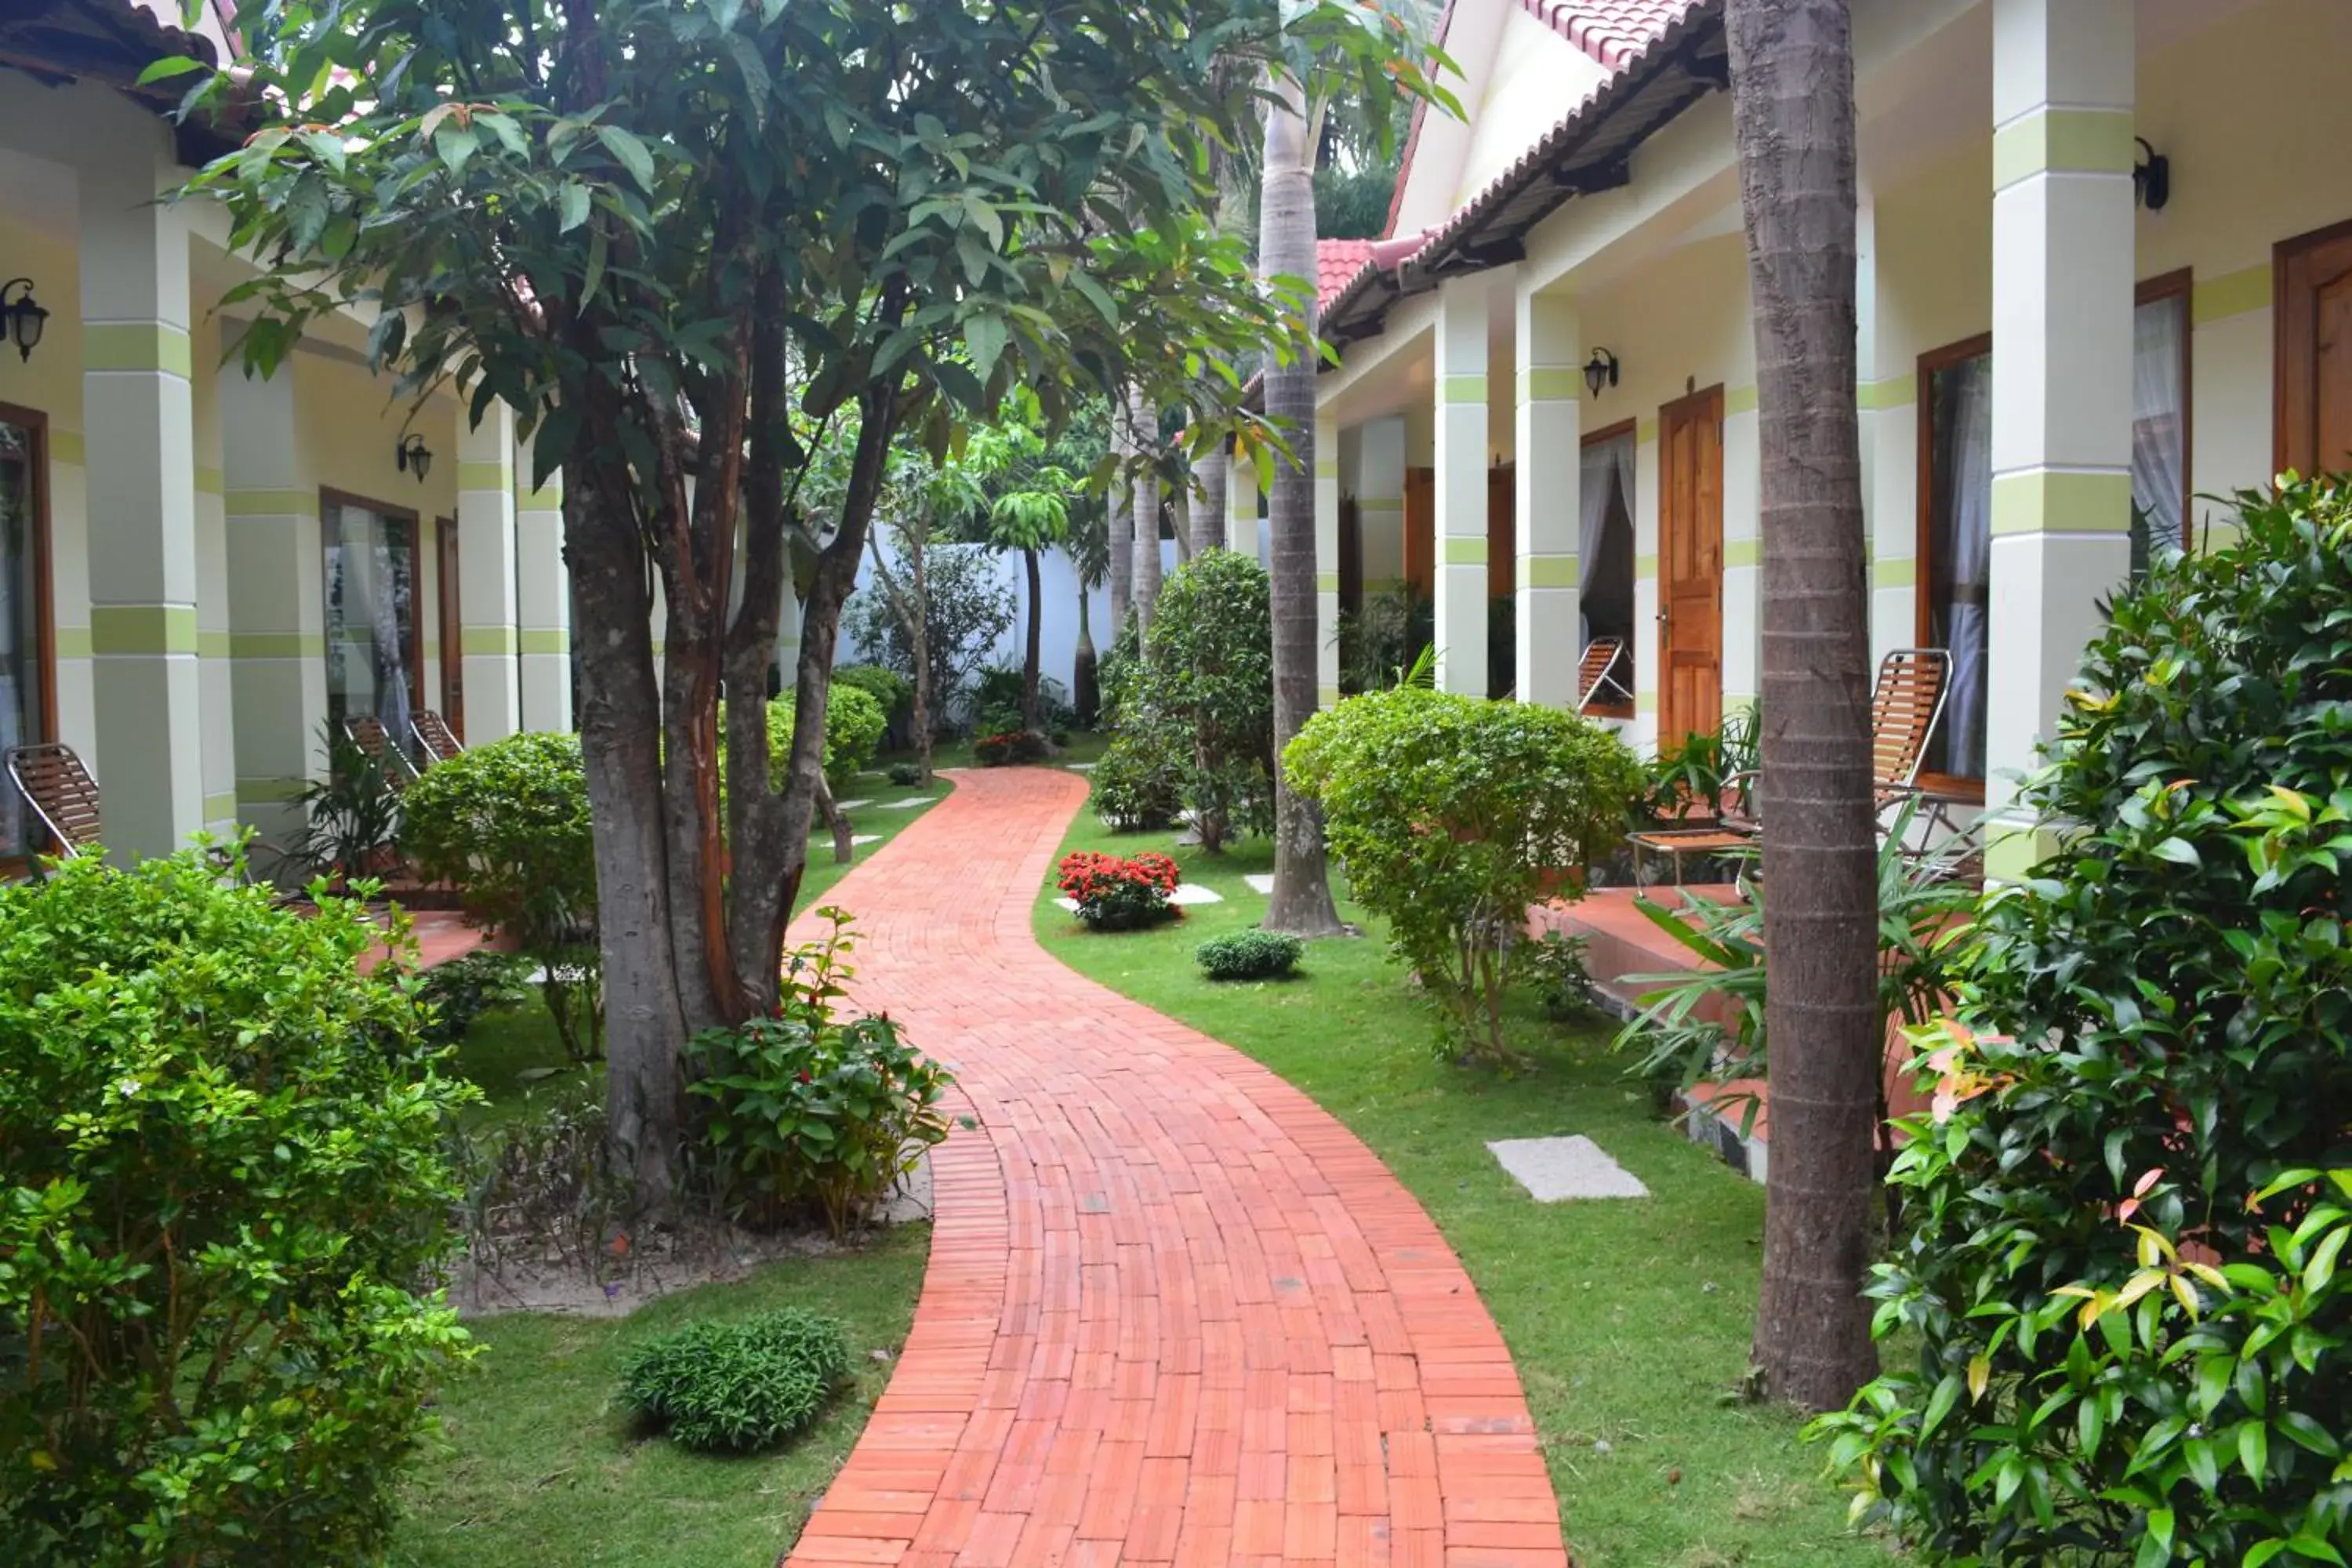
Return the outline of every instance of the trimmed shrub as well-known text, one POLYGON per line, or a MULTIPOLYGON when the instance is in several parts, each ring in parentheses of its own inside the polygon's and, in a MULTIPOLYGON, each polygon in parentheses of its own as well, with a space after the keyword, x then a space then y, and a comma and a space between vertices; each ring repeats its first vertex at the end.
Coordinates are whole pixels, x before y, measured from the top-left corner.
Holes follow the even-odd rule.
POLYGON ((922 771, 919 765, 911 763, 901 762, 892 763, 887 770, 887 779, 891 784, 903 787, 914 787, 922 784, 922 771))
POLYGON ((1532 946, 1519 937, 1529 907, 1543 898, 1580 896, 1580 869, 1615 847, 1641 773, 1633 756, 1607 731, 1559 710, 1402 686, 1344 700, 1313 716, 1284 756, 1293 786, 1322 806, 1331 849, 1346 866, 1355 900, 1388 921, 1396 954, 1412 968, 1441 1011, 1446 1045, 1462 1055, 1508 1058, 1501 1012, 1505 991, 1525 970, 1532 946))
POLYGON ((596 924, 596 874, 588 800, 579 739, 572 734, 524 732, 473 748, 429 769, 405 791, 400 847, 423 878, 453 885, 466 910, 494 933, 512 933, 519 950, 544 971, 541 992, 569 1056, 577 1062, 597 1059, 603 1051, 601 960, 596 924))
POLYGON ((739 1214, 769 1224, 783 1218, 795 1205, 814 1201, 836 1237, 845 1235, 949 1130, 939 1105, 953 1077, 906 1044, 887 1015, 837 1019, 835 1008, 854 972, 846 961, 856 945, 847 911, 829 906, 816 912, 831 925, 826 937, 787 953, 782 998, 773 1016, 698 1033, 689 1044, 690 1092, 707 1103, 698 1159, 717 1195, 739 1214))
POLYGON ((1157 604, 1132 699, 1122 708, 1122 727, 1150 729, 1177 771, 1179 797, 1205 852, 1216 853, 1235 832, 1270 832, 1273 809, 1273 678, 1269 584, 1266 573, 1253 558, 1222 548, 1201 554, 1171 575, 1157 604))
POLYGON ((1196 960, 1210 980, 1261 980, 1291 974, 1304 953, 1304 942, 1291 934, 1247 929, 1206 941, 1196 951, 1196 960))
POLYGON ((1057 869, 1057 887, 1076 904, 1076 919, 1102 931, 1133 929, 1181 915, 1181 910, 1171 901, 1181 877, 1174 860, 1163 854, 1146 852, 1131 858, 1080 850, 1065 857, 1057 869))
POLYGON ((1930 1112, 1909 1119, 1891 1180, 1904 1221, 1890 1259, 1875 1270, 1876 1331, 1916 1348, 1821 1429, 1855 1479, 1862 1510, 1891 1524, 1923 1562, 2321 1563, 2352 1553, 2346 1468, 2352 1425, 2352 1295, 2336 1268, 2347 1228, 2340 1169, 2352 1089, 2352 944, 2346 941, 2342 859, 2352 784, 2352 500, 2332 486, 2293 481, 2277 495, 2241 495, 2241 539, 2204 555, 2161 552, 2143 581, 2119 593, 2089 649, 2049 753, 2021 796, 2049 826, 2055 851, 1983 899, 1950 1024, 1918 1033, 1930 1112))
POLYGON ((194 850, 117 871, 94 856, 62 862, 44 882, 0 888, 0 1540, 12 1564, 350 1563, 375 1560, 388 1539, 399 1468, 423 1437, 435 1375, 472 1353, 467 1336, 439 1297, 415 1289, 448 1260, 457 1187, 441 1154, 446 1126, 476 1091, 440 1074, 412 1004, 397 986, 357 973, 359 959, 385 940, 360 905, 328 897, 311 919, 273 907, 267 890, 224 885, 219 865, 194 850))
POLYGON ((913 696, 913 682, 909 675, 877 665, 860 664, 838 667, 832 673, 832 689, 855 688, 865 691, 881 704, 887 722, 896 722, 901 719, 913 696))
POLYGON ((982 737, 974 742, 974 755, 981 765, 992 767, 1045 761, 1051 754, 1051 747, 1045 737, 1037 732, 1014 730, 982 737))
POLYGON ((1092 804, 1100 820, 1114 832, 1150 831, 1169 827, 1181 808, 1181 764, 1157 731, 1143 734, 1126 732, 1116 735, 1090 774, 1092 804))
POLYGON ((771 1447, 811 1426, 849 1374, 849 1352, 841 1323, 798 1309, 782 1309, 733 1323, 696 1322, 644 1342, 628 1353, 622 1374, 621 1404, 644 1423, 665 1431, 679 1446, 700 1452, 742 1454, 771 1447))
MULTIPOLYGON (((870 765, 879 750, 888 725, 889 712, 877 695, 860 686, 835 684, 828 692, 822 768, 828 779, 838 784, 870 765)), ((788 699, 770 704, 770 728, 772 758, 779 752, 777 736, 782 736, 782 753, 788 758, 793 710, 788 699)))

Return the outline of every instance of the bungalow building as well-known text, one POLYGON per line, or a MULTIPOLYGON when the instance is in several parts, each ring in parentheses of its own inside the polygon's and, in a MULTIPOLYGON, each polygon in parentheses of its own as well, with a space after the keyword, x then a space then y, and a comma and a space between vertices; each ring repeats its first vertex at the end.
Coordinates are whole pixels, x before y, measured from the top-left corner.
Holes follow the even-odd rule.
MULTIPOLYGON (((2105 595, 2155 542, 2199 544, 2231 526, 2226 494, 2281 470, 2352 467, 2352 8, 2336 0, 1853 0, 1860 192, 1859 380, 1874 645, 1948 648, 1952 683, 1924 782, 1997 813, 2053 721, 2105 595)), ((1324 245, 1321 329, 1339 355, 1318 377, 1317 495, 1326 700, 1338 695, 1339 615, 1384 592, 1433 600, 1441 686, 1568 704, 1587 638, 1624 637, 1632 669, 1612 719, 1643 749, 1711 729, 1759 690, 1759 440, 1755 359, 1721 0, 1451 0, 1442 27, 1465 117, 1425 111, 1415 123, 1384 240, 1324 245)), ((2014 832, 1990 847, 1995 874, 2031 850, 2014 832)))
MULTIPOLYGON (((167 115, 188 79, 136 86, 150 61, 188 54, 215 63, 226 53, 218 13, 184 32, 177 0, 51 0, 0 12, 0 749, 50 740, 71 744, 97 778, 109 847, 125 858, 172 851, 199 829, 283 831, 292 792, 324 771, 321 729, 372 713, 399 736, 418 710, 437 710, 470 742, 572 725, 567 589, 557 491, 534 489, 503 410, 472 429, 447 395, 414 402, 366 369, 361 320, 323 322, 269 379, 248 378, 225 353, 245 324, 222 297, 251 270, 228 247, 225 215, 207 204, 158 201, 222 145, 167 115)), ((15 791, 0 783, 0 864, 21 863, 38 837, 15 791)))

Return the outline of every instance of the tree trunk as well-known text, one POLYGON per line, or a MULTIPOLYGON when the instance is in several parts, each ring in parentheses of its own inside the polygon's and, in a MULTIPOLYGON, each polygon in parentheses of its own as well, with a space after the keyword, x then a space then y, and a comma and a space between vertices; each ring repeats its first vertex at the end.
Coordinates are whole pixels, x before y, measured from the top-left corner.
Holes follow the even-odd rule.
POLYGON ((936 695, 929 637, 927 589, 922 548, 915 549, 910 574, 913 585, 913 605, 908 632, 914 663, 913 721, 920 782, 926 785, 932 781, 935 721, 932 709, 936 695))
POLYGON ((1193 509, 1195 504, 1191 487, 1188 483, 1176 486, 1171 495, 1171 531, 1179 567, 1189 564, 1195 553, 1193 509))
MULTIPOLYGON (((1269 355, 1264 370, 1265 410, 1289 443, 1289 455, 1278 457, 1269 497, 1276 757, 1276 864, 1265 928, 1311 937, 1344 931, 1330 894, 1321 822, 1313 803, 1291 791, 1280 762, 1281 752, 1318 708, 1318 647, 1314 493, 1315 360, 1303 353, 1283 363, 1269 355)), ((1259 268, 1265 277, 1314 278, 1316 240, 1312 184, 1301 86, 1286 77, 1276 81, 1266 111, 1260 211, 1259 268)), ((1312 331, 1314 304, 1311 293, 1303 303, 1312 331)))
POLYGON ((1125 462, 1133 450, 1126 434, 1125 406, 1123 401, 1112 409, 1110 451, 1117 466, 1106 493, 1106 522, 1108 543, 1108 584, 1113 625, 1109 634, 1115 641, 1127 624, 1132 588, 1135 534, 1132 512, 1133 479, 1125 462))
POLYGON ((1073 668, 1072 698, 1079 728, 1092 729, 1101 716, 1097 655, 1089 623, 1089 592, 1082 581, 1077 594, 1077 629, 1073 668))
POLYGON ((1856 401, 1856 180, 1851 44, 1846 0, 1731 0, 1728 9, 1736 137, 1749 252, 1759 375, 1763 556, 1761 786, 1772 1141, 1762 1285, 1753 1352, 1769 1394, 1817 1411, 1843 1406, 1876 1369, 1862 1289, 1870 1250, 1875 1121, 1885 1042, 1876 995, 1876 882, 1869 719, 1867 610, 1856 401))
POLYGON ((1230 456, 1221 445, 1200 464, 1198 470, 1202 494, 1193 504, 1192 517, 1194 554, 1225 547, 1230 456))
POLYGON ((854 858, 853 826, 845 813, 840 810, 828 783, 820 778, 815 798, 815 809, 828 827, 836 864, 850 864, 854 858))
POLYGON ((1161 486, 1156 468, 1150 466, 1157 459, 1159 446, 1156 411, 1150 406, 1139 389, 1129 389, 1129 412, 1132 443, 1139 460, 1133 486, 1133 539, 1131 602, 1139 629, 1148 628, 1161 583, 1160 520, 1161 486))
POLYGON ((1022 716, 1024 731, 1040 733, 1044 728, 1040 689, 1041 680, 1042 597, 1039 551, 1032 545, 1023 550, 1027 598, 1022 697, 1022 716))

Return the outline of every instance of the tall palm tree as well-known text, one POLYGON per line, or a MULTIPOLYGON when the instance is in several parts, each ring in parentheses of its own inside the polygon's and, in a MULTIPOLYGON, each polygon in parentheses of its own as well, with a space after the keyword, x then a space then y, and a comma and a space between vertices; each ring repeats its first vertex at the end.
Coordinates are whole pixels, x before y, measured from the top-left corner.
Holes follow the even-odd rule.
POLYGON ((1113 625, 1110 634, 1115 640, 1128 620, 1133 580, 1133 551, 1136 536, 1133 526, 1131 478, 1127 465, 1132 447, 1127 435, 1124 396, 1112 397, 1110 450, 1114 465, 1106 497, 1107 566, 1113 625))
POLYGON ((1863 1288, 1874 1184, 1874 1140, 1884 1044, 1876 995, 1877 898, 1867 679, 1867 611, 1857 416, 1856 175, 1850 21, 1846 0, 1730 0, 1727 9, 1737 146, 1749 256, 1759 375, 1763 558, 1761 785, 1765 900, 1772 1142, 1763 1273, 1753 1352, 1770 1394, 1817 1410, 1843 1407, 1876 1368, 1863 1288))
MULTIPOLYGON (((1263 369, 1265 414, 1282 431, 1291 449, 1277 459, 1269 495, 1276 755, 1296 736, 1318 706, 1318 646, 1314 494, 1315 362, 1303 341, 1290 355, 1267 357, 1263 369)), ((1286 73, 1276 80, 1266 105, 1260 204, 1259 268, 1263 277, 1304 279, 1307 338, 1314 331, 1316 248, 1311 161, 1303 87, 1286 73)), ((1343 932, 1330 892, 1322 824, 1312 802, 1293 793, 1279 764, 1276 775, 1276 864, 1265 928, 1308 937, 1343 932)))
POLYGON ((1131 602, 1139 628, 1148 628, 1161 584, 1162 566, 1160 538, 1161 486, 1158 465, 1162 456, 1157 413, 1139 389, 1130 388, 1126 403, 1130 444, 1137 457, 1132 487, 1133 546, 1131 602))

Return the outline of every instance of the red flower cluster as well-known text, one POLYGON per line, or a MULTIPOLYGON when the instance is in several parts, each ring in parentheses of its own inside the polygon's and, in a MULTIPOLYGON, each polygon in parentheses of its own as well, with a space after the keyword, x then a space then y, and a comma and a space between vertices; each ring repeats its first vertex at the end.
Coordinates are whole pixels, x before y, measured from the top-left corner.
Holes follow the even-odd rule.
POLYGON ((1078 917, 1087 923, 1111 929, 1142 924, 1176 911, 1169 900, 1181 878, 1176 863, 1165 854, 1146 852, 1130 858, 1097 852, 1079 851, 1064 858, 1057 870, 1057 886, 1078 906, 1078 917))
POLYGON ((1011 731, 979 738, 974 742, 975 756, 983 765, 995 766, 1013 762, 1021 756, 1030 738, 1022 731, 1011 731))

